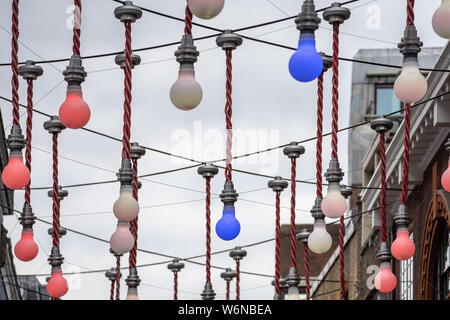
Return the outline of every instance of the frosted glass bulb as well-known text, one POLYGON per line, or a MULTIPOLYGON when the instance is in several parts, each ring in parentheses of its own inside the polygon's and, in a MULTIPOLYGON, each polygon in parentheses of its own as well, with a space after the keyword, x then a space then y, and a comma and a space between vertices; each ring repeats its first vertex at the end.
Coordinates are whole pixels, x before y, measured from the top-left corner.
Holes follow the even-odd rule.
POLYGON ((22 151, 11 151, 8 164, 3 170, 2 175, 2 180, 5 186, 9 188, 14 190, 18 190, 24 188, 29 183, 30 179, 30 172, 24 164, 22 155, 22 151))
POLYGON ((39 250, 37 245, 34 240, 33 230, 27 229, 23 229, 20 241, 15 244, 14 250, 15 256, 22 261, 27 262, 33 260, 37 255, 39 250))
POLYGON ((292 287, 292 286, 288 288, 287 300, 300 300, 300 298, 299 291, 297 287, 292 287))
POLYGON ((417 58, 411 57, 407 57, 404 61, 403 67, 400 75, 396 80, 394 85, 394 89, 395 93, 399 100, 405 103, 414 103, 420 101, 425 95, 427 91, 428 87, 425 77, 420 73, 417 58))
POLYGON ((398 260, 404 261, 410 259, 414 254, 415 250, 415 246, 413 242, 410 238, 409 231, 407 227, 402 227, 397 230, 397 235, 396 240, 392 243, 391 250, 393 256, 398 260))
POLYGON ((47 284, 47 291, 51 297, 56 298, 60 298, 65 295, 68 291, 68 289, 69 289, 67 280, 63 277, 62 272, 61 270, 55 270, 57 271, 52 271, 50 280, 47 284))
POLYGON ((176 82, 172 86, 170 92, 170 98, 175 107, 181 110, 191 110, 197 107, 201 102, 203 93, 200 84, 196 81, 195 76, 195 72, 193 66, 185 64, 186 65, 181 65, 179 72, 179 76, 176 82))
POLYGON ((443 38, 450 39, 450 0, 442 0, 442 4, 441 5, 436 11, 433 16, 432 21, 432 25, 434 30, 439 36, 443 38))
POLYGON ((338 183, 331 183, 328 187, 327 194, 322 201, 321 206, 322 211, 324 215, 330 218, 339 218, 344 215, 347 210, 347 203, 346 199, 342 196, 340 187, 338 183))
POLYGON ((450 161, 449 159, 448 167, 444 172, 442 176, 441 177, 441 182, 444 189, 448 192, 450 192, 450 161))
POLYGON ((82 91, 81 86, 75 85, 69 85, 67 92, 66 100, 64 102, 61 106, 59 112, 59 116, 62 123, 67 127, 73 129, 78 129, 84 127, 88 122, 90 118, 90 109, 87 103, 83 99, 82 91))
POLYGON ((120 189, 120 195, 114 204, 113 209, 114 214, 118 220, 128 222, 133 220, 138 217, 139 210, 139 206, 138 202, 134 199, 133 195, 132 186, 130 185, 122 185, 120 189))
POLYGON ((119 220, 116 231, 113 234, 110 239, 110 246, 113 251, 117 254, 124 254, 130 251, 134 247, 135 240, 129 229, 129 225, 128 222, 120 221, 119 220))
POLYGON ((189 8, 193 14, 199 18, 204 19, 211 19, 217 16, 222 10, 224 6, 224 0, 188 0, 188 4, 189 8))
POLYGON ((380 269, 377 275, 376 275, 374 283, 377 290, 384 293, 388 293, 395 289, 395 288, 397 284, 397 280, 395 276, 392 272, 391 265, 389 262, 382 262, 380 265, 380 269))
POLYGON ((314 228, 313 232, 309 235, 308 240, 308 246, 311 251, 317 254, 322 254, 328 251, 331 247, 332 243, 332 239, 330 235, 327 231, 325 221, 319 221, 314 223, 314 228))

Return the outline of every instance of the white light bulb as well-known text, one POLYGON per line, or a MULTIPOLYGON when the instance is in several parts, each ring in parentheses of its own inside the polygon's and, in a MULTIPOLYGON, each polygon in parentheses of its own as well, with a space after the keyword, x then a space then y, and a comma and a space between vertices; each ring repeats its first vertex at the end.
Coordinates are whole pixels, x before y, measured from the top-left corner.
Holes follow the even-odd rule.
POLYGON ((443 38, 450 39, 450 0, 442 0, 442 4, 441 5, 436 11, 433 16, 432 23, 434 31, 441 37, 443 38))
POLYGON ((119 221, 116 230, 112 235, 110 239, 110 246, 113 251, 117 254, 124 254, 130 251, 134 247, 135 240, 129 229, 129 222, 119 221))
POLYGON ((222 10, 224 6, 224 0, 188 0, 188 4, 189 8, 193 14, 199 18, 204 19, 211 19, 217 16, 222 10))
POLYGON ((292 287, 292 286, 288 288, 287 300, 300 300, 300 298, 299 291, 297 287, 292 287))
POLYGON ((346 199, 342 196, 340 187, 338 183, 330 183, 328 187, 327 194, 322 201, 321 206, 322 211, 324 215, 330 218, 339 218, 344 215, 347 210, 347 203, 346 199))
POLYGON ((394 85, 394 89, 395 93, 399 100, 405 103, 414 103, 419 101, 425 96, 428 87, 427 82, 425 78, 419 70, 418 62, 416 57, 405 57, 403 67, 400 75, 396 80, 394 85))
POLYGON ((325 221, 319 220, 314 223, 314 228, 313 232, 309 235, 308 240, 308 246, 311 251, 317 254, 322 254, 328 251, 331 247, 332 243, 332 239, 330 235, 327 231, 325 221))
POLYGON ((176 82, 172 86, 170 92, 170 98, 172 102, 178 109, 183 110, 191 110, 197 107, 201 102, 203 93, 200 84, 196 81, 194 67, 189 64, 181 64, 179 72, 179 76, 176 82))
POLYGON ((120 195, 114 204, 113 209, 114 214, 118 220, 128 222, 133 220, 138 217, 139 209, 139 204, 133 196, 132 185, 122 185, 120 189, 120 195))

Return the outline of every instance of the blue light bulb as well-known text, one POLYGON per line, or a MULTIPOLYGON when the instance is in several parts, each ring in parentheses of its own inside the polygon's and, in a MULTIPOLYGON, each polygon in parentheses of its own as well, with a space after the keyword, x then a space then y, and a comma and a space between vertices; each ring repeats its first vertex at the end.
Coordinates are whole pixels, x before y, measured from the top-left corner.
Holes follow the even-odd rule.
POLYGON ((217 222, 216 227, 216 232, 219 237, 223 240, 228 241, 235 239, 239 235, 240 231, 240 225, 239 221, 235 218, 235 210, 234 206, 225 206, 223 211, 223 215, 221 219, 217 222))
POLYGON ((319 77, 322 72, 324 67, 322 58, 320 54, 316 51, 315 37, 313 33, 302 33, 299 41, 298 48, 291 58, 289 62, 289 70, 292 77, 297 80, 301 82, 310 82, 319 77))

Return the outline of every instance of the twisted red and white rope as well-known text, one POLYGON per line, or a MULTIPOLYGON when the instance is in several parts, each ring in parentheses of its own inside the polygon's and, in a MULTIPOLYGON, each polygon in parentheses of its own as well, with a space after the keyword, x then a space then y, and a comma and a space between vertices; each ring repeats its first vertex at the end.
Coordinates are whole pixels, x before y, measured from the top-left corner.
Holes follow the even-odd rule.
POLYGON ((207 176, 206 181, 206 235, 206 281, 207 283, 211 283, 211 213, 210 209, 211 197, 211 191, 210 182, 211 178, 207 176))
POLYGON ((60 201, 58 195, 58 185, 59 187, 58 178, 58 133, 52 133, 52 147, 53 169, 53 182, 52 197, 53 203, 52 207, 53 211, 53 232, 52 236, 53 240, 53 247, 59 247, 60 241, 60 201))
POLYGON ((13 117, 13 125, 20 125, 19 120, 20 116, 19 105, 19 97, 18 92, 19 88, 18 69, 18 52, 19 22, 19 0, 12 0, 12 33, 11 31, 12 38, 11 47, 12 45, 11 58, 12 80, 11 79, 12 89, 12 101, 13 109, 12 113, 13 117))
POLYGON ((111 280, 111 285, 110 296, 110 300, 114 300, 114 296, 115 282, 116 282, 114 279, 112 282, 111 280))
POLYGON ((228 49, 226 52, 226 104, 225 108, 226 122, 226 130, 227 134, 226 143, 226 164, 225 173, 226 181, 232 181, 232 143, 233 135, 232 128, 233 130, 232 121, 232 50, 228 49))
POLYGON ((230 300, 230 281, 226 281, 226 299, 227 301, 230 300))
POLYGON ((332 159, 338 160, 338 126, 339 104, 339 48, 339 23, 333 23, 333 62, 332 67, 333 71, 332 82, 332 142, 332 159))
POLYGON ((279 295, 281 296, 282 292, 281 293, 280 282, 280 256, 281 240, 280 236, 281 232, 280 221, 280 191, 276 192, 276 219, 275 223, 276 227, 276 238, 275 259, 275 292, 279 295))
MULTIPOLYGON (((137 216, 134 220, 130 221, 130 231, 134 238, 134 244, 132 250, 130 251, 129 258, 129 269, 134 269, 136 268, 137 260, 137 251, 138 229, 138 218, 137 216)), ((133 190, 133 196, 138 202, 138 168, 137 159, 132 159, 133 165, 134 179, 132 184, 133 190)))
POLYGON ((116 257, 116 281, 115 279, 116 285, 116 295, 115 299, 118 300, 120 300, 120 276, 121 278, 120 269, 120 257, 118 254, 116 257))
POLYGON ((126 40, 125 45, 125 65, 124 72, 125 76, 124 83, 124 105, 123 128, 123 137, 122 141, 123 145, 122 154, 122 159, 130 159, 130 146, 131 124, 131 112, 132 90, 132 44, 131 23, 126 21, 125 26, 125 36, 126 40))
POLYGON ((236 300, 240 301, 240 260, 236 260, 236 300))
POLYGON ((387 189, 386 180, 386 155, 385 136, 384 132, 380 132, 379 136, 380 140, 380 147, 381 169, 381 218, 382 240, 383 242, 387 242, 387 234, 386 211, 386 187, 387 189))
MULTIPOLYGON (((28 88, 27 89, 27 109, 26 132, 26 137, 25 160, 25 164, 31 174, 31 151, 32 129, 33 105, 33 79, 27 79, 28 88)), ((31 178, 29 182, 25 187, 25 204, 31 204, 31 187, 30 189, 31 182, 31 178)))
POLYGON ((191 35, 192 33, 192 23, 193 15, 190 9, 189 10, 189 6, 186 6, 185 15, 185 28, 184 33, 187 35, 191 35))
POLYGON ((318 96, 317 107, 317 130, 316 153, 316 196, 319 198, 323 198, 322 189, 322 154, 323 132, 323 79, 324 77, 322 72, 318 79, 318 88, 317 92, 318 96))
POLYGON ((178 272, 174 272, 174 300, 178 300, 178 272))
POLYGON ((290 266, 296 268, 297 268, 296 255, 296 226, 295 224, 296 214, 295 210, 296 206, 296 158, 291 158, 291 205, 290 212, 291 216, 290 221, 290 249, 291 247, 290 255, 291 261, 290 266))
POLYGON ((308 243, 306 242, 304 242, 304 257, 305 277, 305 282, 306 290, 307 300, 310 300, 310 278, 309 259, 309 250, 308 243))
POLYGON ((406 206, 407 200, 408 191, 409 177, 409 171, 410 149, 410 114, 411 110, 410 108, 410 104, 405 104, 404 131, 404 157, 403 161, 402 184, 402 188, 401 203, 406 206))
POLYGON ((80 55, 80 45, 81 25, 81 13, 82 11, 81 0, 74 0, 74 16, 73 37, 73 54, 76 55, 80 55))
POLYGON ((415 15, 414 10, 415 0, 407 0, 407 26, 414 26, 415 15))

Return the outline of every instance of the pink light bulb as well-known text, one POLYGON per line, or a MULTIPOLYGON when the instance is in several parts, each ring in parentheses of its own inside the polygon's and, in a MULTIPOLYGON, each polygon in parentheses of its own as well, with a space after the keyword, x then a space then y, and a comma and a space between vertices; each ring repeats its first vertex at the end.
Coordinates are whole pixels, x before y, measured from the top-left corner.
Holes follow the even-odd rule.
POLYGON ((432 19, 432 25, 434 30, 439 36, 443 38, 450 39, 450 0, 442 0, 442 4, 441 5, 435 12, 432 19))
POLYGON ((26 262, 33 260, 37 255, 39 250, 37 245, 34 240, 33 230, 23 229, 21 239, 17 242, 14 248, 14 252, 16 257, 20 260, 26 262))
POLYGON ((322 211, 325 216, 329 218, 339 218, 344 215, 347 210, 347 203, 346 199, 342 196, 341 191, 339 184, 335 183, 330 183, 329 188, 328 186, 327 194, 322 201, 321 206, 322 211))
POLYGON ((377 290, 384 293, 388 293, 395 289, 395 288, 397 284, 397 280, 391 269, 391 264, 388 262, 382 262, 380 265, 380 269, 377 275, 376 275, 374 283, 377 290))
POLYGON ((118 254, 124 254, 128 252, 133 248, 135 240, 129 229, 129 225, 128 222, 120 221, 119 220, 116 231, 113 234, 110 239, 110 246, 113 251, 118 254))
POLYGON ((26 166, 24 165, 21 151, 12 151, 10 154, 9 163, 4 169, 2 173, 2 179, 4 184, 9 188, 15 190, 21 189, 25 187, 29 183, 30 179, 30 172, 26 166))
POLYGON ((90 118, 90 110, 88 105, 83 99, 81 87, 77 86, 69 86, 67 92, 66 100, 64 102, 61 106, 59 112, 59 116, 62 123, 67 127, 73 129, 78 129, 84 127, 88 122, 90 118))
POLYGON ((211 19, 217 16, 222 10, 224 6, 224 0, 188 0, 188 5, 193 14, 198 17, 202 19, 211 19))
POLYGON ((450 192, 450 161, 449 159, 448 167, 442 175, 441 178, 441 182, 444 189, 448 192, 450 192))
POLYGON ((415 245, 411 240, 409 236, 409 232, 407 228, 402 227, 397 230, 397 235, 396 240, 392 243, 391 250, 393 256, 398 260, 407 260, 411 258, 414 254, 415 250, 415 245))
POLYGON ((65 295, 68 291, 68 284, 67 280, 63 277, 61 269, 56 271, 52 271, 51 276, 51 278, 47 284, 47 290, 50 296, 54 298, 59 298, 65 295))

